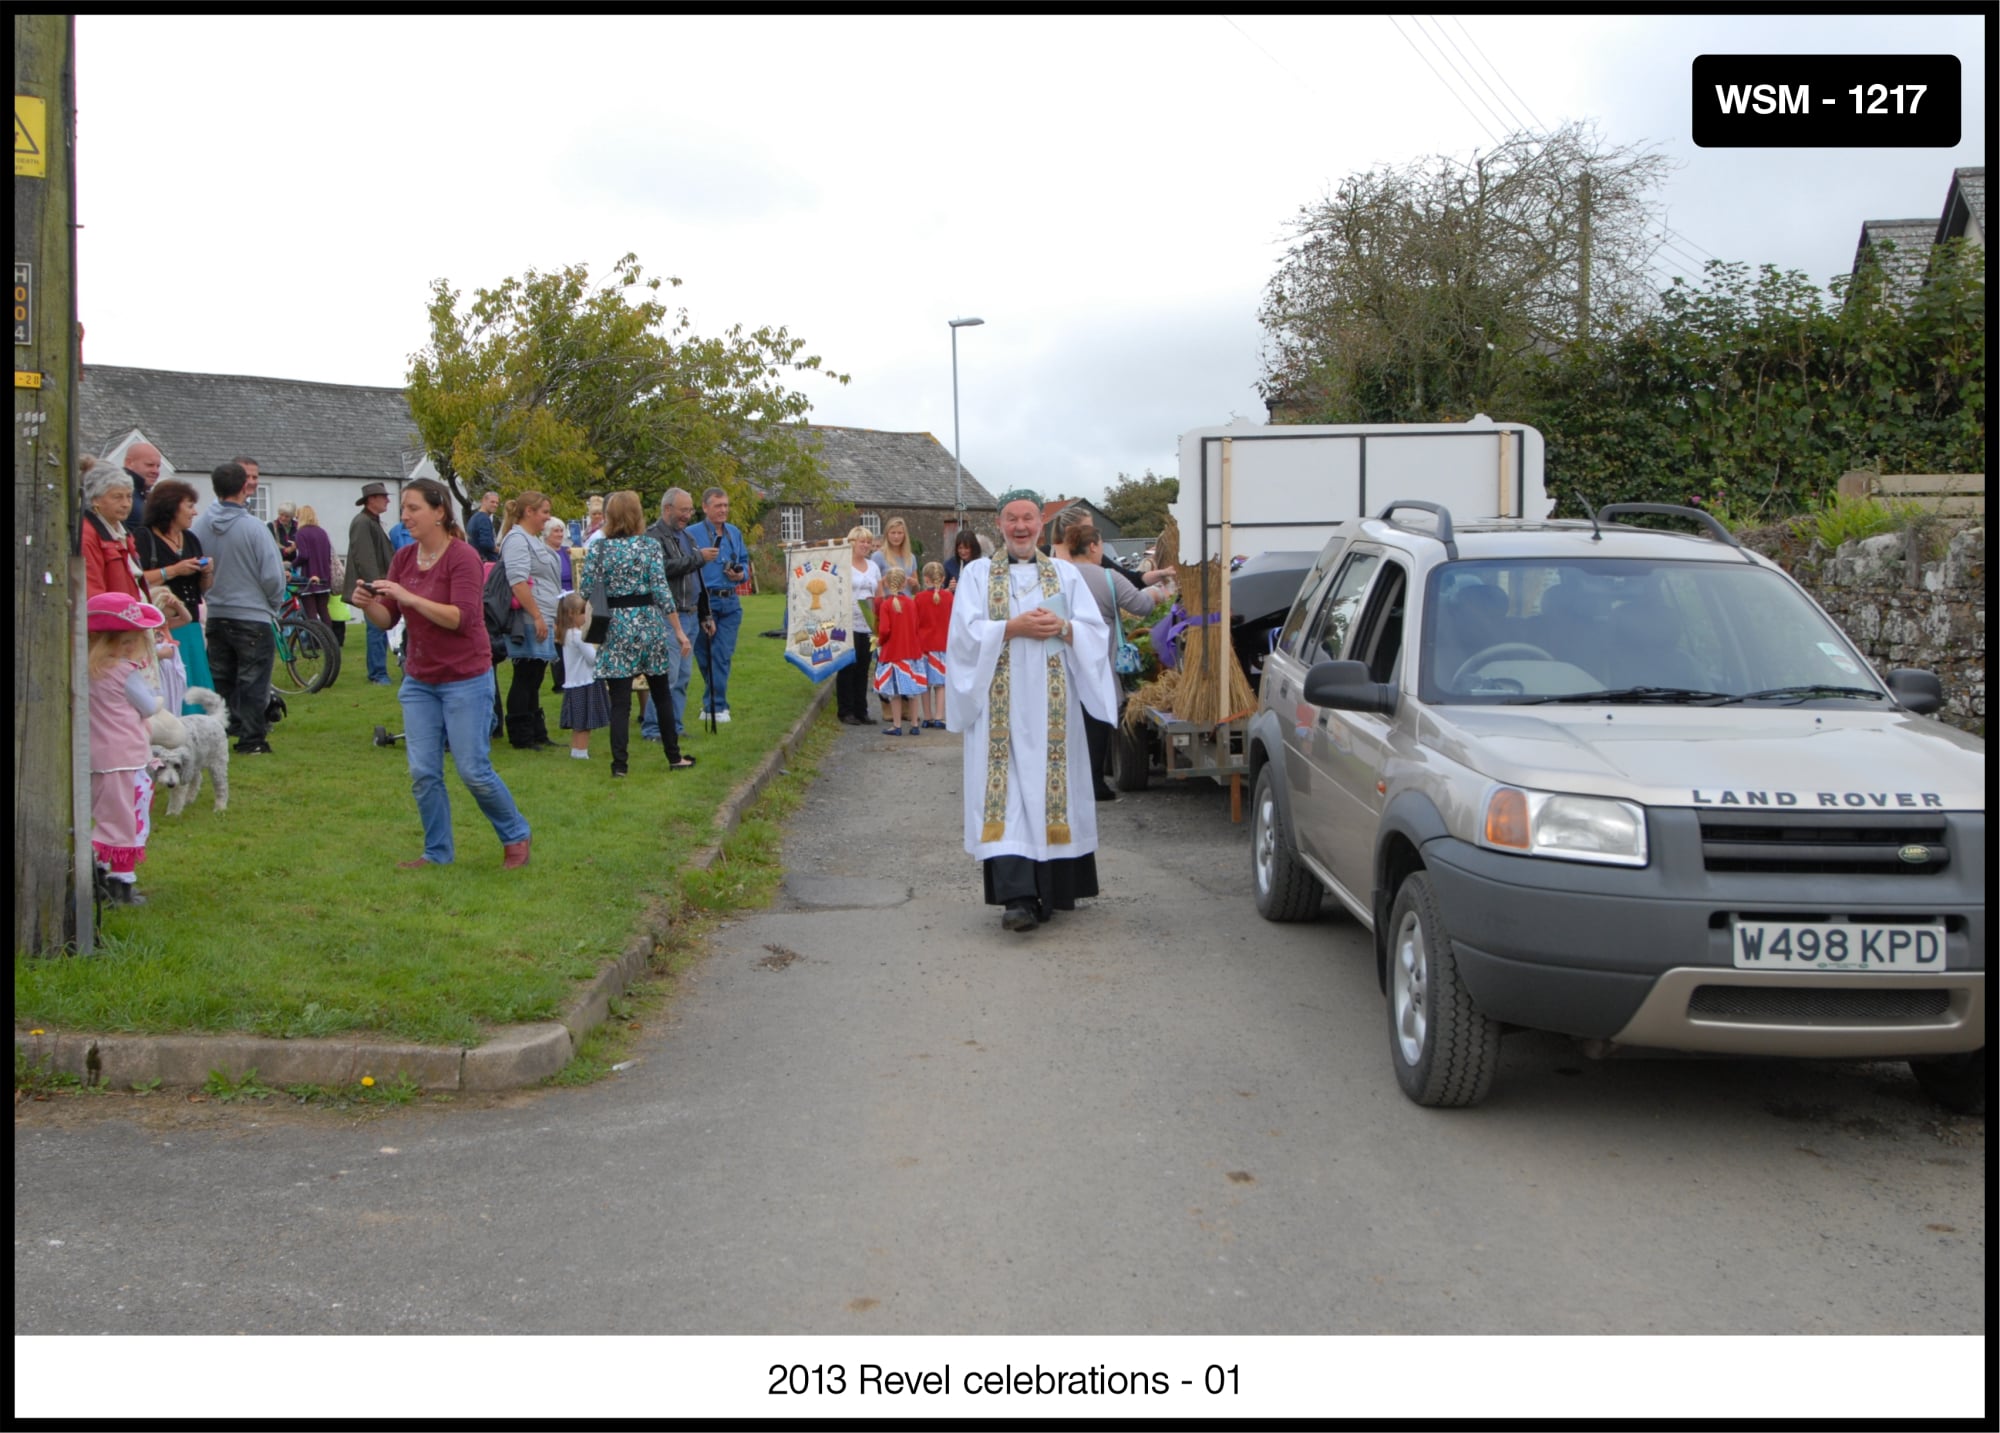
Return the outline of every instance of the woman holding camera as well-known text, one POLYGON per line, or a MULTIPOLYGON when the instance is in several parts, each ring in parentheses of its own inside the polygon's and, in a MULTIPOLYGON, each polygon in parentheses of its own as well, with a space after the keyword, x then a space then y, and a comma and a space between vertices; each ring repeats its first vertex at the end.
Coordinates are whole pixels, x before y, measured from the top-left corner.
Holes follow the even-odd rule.
POLYGON ((356 584, 354 600, 370 623, 385 631, 404 621, 407 641, 399 699, 403 711, 408 768, 424 835, 423 855, 397 864, 405 868, 450 864, 455 854, 450 804, 442 773, 447 740, 456 770, 503 845, 503 869, 525 866, 530 860, 530 827, 490 760, 495 681, 489 640, 483 621, 484 566, 450 513, 450 498, 441 483, 427 478, 412 480, 402 491, 399 513, 414 542, 394 552, 388 577, 356 584))
MULTIPOLYGON (((214 688, 200 623, 202 596, 215 580, 214 563, 203 554, 200 541, 190 530, 199 506, 195 490, 186 482, 170 479, 153 484, 145 501, 142 526, 133 533, 145 582, 150 586, 164 585, 180 600, 191 620, 170 630, 169 635, 177 643, 190 687, 214 688)), ((184 701, 182 714, 194 714, 202 709, 184 701)))

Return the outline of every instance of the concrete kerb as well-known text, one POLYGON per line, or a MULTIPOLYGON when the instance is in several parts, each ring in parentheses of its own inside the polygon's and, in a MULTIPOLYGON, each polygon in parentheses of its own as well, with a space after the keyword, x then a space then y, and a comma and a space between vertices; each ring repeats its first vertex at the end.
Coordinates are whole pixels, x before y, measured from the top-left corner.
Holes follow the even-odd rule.
MULTIPOLYGON (((652 957, 672 934, 675 917, 664 902, 649 909, 639 933, 570 1003, 558 1020, 504 1028, 478 1047, 462 1049, 349 1038, 290 1040, 240 1035, 154 1036, 15 1031, 16 1058, 31 1070, 115 1089, 158 1082, 161 1087, 201 1088, 214 1071, 239 1081, 253 1070, 260 1082, 278 1089, 297 1084, 341 1088, 369 1075, 379 1083, 410 1079, 425 1090, 495 1090, 533 1085, 567 1065, 584 1036, 609 1017, 609 1005, 645 972, 652 957)), ((718 837, 692 856, 688 865, 707 871, 721 855, 721 845, 798 748, 832 696, 832 682, 823 683, 785 736, 729 794, 718 810, 718 837)))

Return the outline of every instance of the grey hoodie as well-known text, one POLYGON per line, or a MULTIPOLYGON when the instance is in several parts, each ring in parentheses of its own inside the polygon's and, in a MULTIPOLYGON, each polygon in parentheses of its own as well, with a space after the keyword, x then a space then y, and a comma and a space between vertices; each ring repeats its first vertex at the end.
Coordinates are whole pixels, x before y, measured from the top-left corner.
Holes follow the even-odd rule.
POLYGON ((276 617, 285 595, 285 573, 277 543, 270 530, 238 502, 214 501, 199 513, 191 529, 214 564, 217 578, 205 597, 209 617, 249 622, 266 622, 276 617))

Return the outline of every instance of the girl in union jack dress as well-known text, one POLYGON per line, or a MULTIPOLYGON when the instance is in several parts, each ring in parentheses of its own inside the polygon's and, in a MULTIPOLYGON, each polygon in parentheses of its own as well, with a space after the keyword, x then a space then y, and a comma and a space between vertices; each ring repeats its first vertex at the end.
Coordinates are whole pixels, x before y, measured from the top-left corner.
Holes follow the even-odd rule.
POLYGON ((908 735, 920 735, 919 704, 927 688, 927 661, 922 644, 916 598, 906 593, 907 572, 893 565, 882 576, 882 594, 877 600, 877 668, 874 684, 888 720, 885 736, 903 735, 902 716, 906 698, 910 709, 908 735))
POLYGON ((926 691, 920 701, 922 719, 920 726, 926 728, 945 729, 945 654, 954 595, 945 588, 943 564, 932 561, 922 568, 923 589, 912 598, 917 611, 920 644, 924 657, 926 691))

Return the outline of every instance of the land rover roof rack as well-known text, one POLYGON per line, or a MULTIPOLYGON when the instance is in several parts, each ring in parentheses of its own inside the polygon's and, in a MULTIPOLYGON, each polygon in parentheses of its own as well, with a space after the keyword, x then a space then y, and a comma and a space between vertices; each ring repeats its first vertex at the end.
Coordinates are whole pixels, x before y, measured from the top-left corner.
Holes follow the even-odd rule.
POLYGON ((1448 559, 1456 561, 1458 557, 1451 514, 1445 506, 1427 501, 1411 499, 1397 499, 1387 504, 1378 515, 1379 520, 1390 523, 1405 530, 1427 536, 1433 536, 1444 545, 1448 559), (1437 521, 1434 532, 1394 521, 1393 515, 1397 510, 1406 508, 1415 509, 1431 513, 1437 521))
POLYGON ((1712 513, 1683 505, 1648 503, 1613 503, 1601 507, 1592 515, 1593 541, 1602 541, 1601 524, 1617 515, 1641 514, 1692 518, 1700 523, 1719 541, 1742 552, 1746 561, 1756 561, 1734 536, 1712 513))

